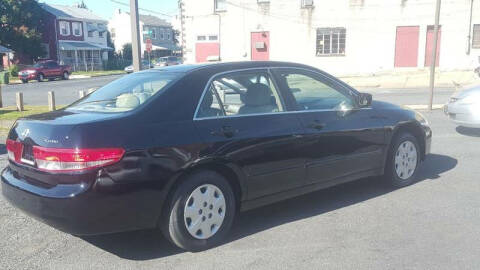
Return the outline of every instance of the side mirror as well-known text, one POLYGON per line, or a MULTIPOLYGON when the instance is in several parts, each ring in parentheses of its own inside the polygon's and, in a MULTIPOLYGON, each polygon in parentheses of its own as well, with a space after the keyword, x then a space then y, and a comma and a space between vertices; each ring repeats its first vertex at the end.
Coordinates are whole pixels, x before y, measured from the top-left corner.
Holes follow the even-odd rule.
POLYGON ((367 107, 371 106, 372 102, 372 95, 367 93, 360 93, 360 94, 357 99, 357 102, 359 106, 363 108, 363 107, 367 107))

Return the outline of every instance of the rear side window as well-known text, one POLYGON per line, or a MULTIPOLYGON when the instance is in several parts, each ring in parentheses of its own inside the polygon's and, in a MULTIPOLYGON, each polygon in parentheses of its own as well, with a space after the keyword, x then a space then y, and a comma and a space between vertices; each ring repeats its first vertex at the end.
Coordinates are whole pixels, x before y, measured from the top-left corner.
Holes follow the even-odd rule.
POLYGON ((260 70, 258 71, 250 71, 234 72, 218 76, 212 80, 200 103, 197 111, 196 118, 204 118, 262 114, 268 114, 283 111, 283 104, 277 91, 267 71, 260 70))
POLYGON ((108 84, 82 99, 69 106, 67 109, 101 112, 123 112, 132 110, 140 106, 155 95, 163 90, 172 82, 181 76, 181 73, 155 72, 147 72, 145 73, 135 73, 123 77, 108 84))

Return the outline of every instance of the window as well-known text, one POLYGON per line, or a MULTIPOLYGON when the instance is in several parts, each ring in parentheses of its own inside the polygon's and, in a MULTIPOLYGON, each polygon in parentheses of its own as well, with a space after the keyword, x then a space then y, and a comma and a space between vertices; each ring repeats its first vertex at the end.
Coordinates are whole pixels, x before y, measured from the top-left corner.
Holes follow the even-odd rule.
POLYGON ((197 36, 197 41, 206 41, 206 36, 204 35, 199 35, 201 36, 197 36))
POLYGON ((57 68, 58 66, 58 64, 57 63, 53 61, 49 61, 48 63, 47 61, 47 68, 50 69, 57 68))
POLYGON ((473 32, 472 47, 475 48, 480 48, 480 24, 475 24, 473 27, 473 32))
POLYGON ((160 39, 163 40, 164 38, 164 29, 161 29, 160 32, 160 39))
POLYGON ((160 73, 156 72, 150 73, 134 73, 112 82, 94 92, 85 98, 78 101, 66 108, 68 109, 99 112, 122 112, 132 110, 140 106, 156 94, 164 90, 169 84, 180 76, 180 73, 172 73, 164 72, 160 73))
POLYGON ((201 118, 241 115, 266 114, 282 111, 283 105, 277 91, 274 86, 267 72, 261 71, 236 72, 216 77, 210 85, 199 106, 196 117, 201 118))
POLYGON ((166 30, 166 39, 169 40, 171 39, 171 31, 170 30, 166 30))
POLYGON ((60 33, 63 36, 69 36, 70 34, 70 23, 66 21, 59 21, 60 33))
POLYGON ((298 110, 341 110, 346 107, 349 108, 354 108, 354 102, 352 96, 346 94, 342 87, 326 78, 322 78, 313 74, 294 71, 290 72, 288 71, 284 72, 282 71, 279 76, 285 80, 285 84, 286 84, 296 100, 298 110))
POLYGON ((72 22, 72 31, 74 36, 82 36, 82 27, 80 22, 72 22))
POLYGON ((346 33, 346 28, 317 28, 317 34, 316 55, 319 56, 341 55, 345 55, 346 33))
POLYGON ((111 37, 114 38, 116 37, 116 32, 115 28, 112 28, 111 31, 111 37))
POLYGON ((301 7, 304 8, 313 8, 314 4, 314 1, 312 0, 301 0, 301 7))
POLYGON ((89 31, 88 33, 88 37, 93 37, 93 31, 89 31))
POLYGON ((102 38, 103 36, 104 38, 104 32, 98 32, 98 36, 102 38))
POLYGON ((152 39, 156 39, 157 38, 156 35, 156 29, 153 28, 151 29, 150 30, 151 35, 150 35, 152 39))
POLYGON ((217 11, 226 11, 227 7, 227 1, 225 0, 214 0, 215 10, 215 11, 219 12, 217 11))
POLYGON ((209 41, 217 41, 218 40, 218 36, 216 35, 211 35, 207 38, 209 38, 209 41))

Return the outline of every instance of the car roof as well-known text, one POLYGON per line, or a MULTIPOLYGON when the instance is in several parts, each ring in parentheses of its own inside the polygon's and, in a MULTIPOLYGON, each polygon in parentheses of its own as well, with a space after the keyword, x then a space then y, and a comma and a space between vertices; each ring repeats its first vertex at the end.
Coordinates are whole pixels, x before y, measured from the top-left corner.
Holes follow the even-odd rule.
POLYGON ((197 64, 189 64, 179 65, 164 67, 158 67, 142 72, 155 71, 160 71, 179 72, 188 73, 197 70, 204 70, 209 69, 213 70, 222 69, 226 71, 239 69, 258 68, 288 67, 298 67, 302 68, 315 69, 315 68, 305 65, 297 63, 288 62, 272 61, 240 61, 238 62, 217 62, 197 64))

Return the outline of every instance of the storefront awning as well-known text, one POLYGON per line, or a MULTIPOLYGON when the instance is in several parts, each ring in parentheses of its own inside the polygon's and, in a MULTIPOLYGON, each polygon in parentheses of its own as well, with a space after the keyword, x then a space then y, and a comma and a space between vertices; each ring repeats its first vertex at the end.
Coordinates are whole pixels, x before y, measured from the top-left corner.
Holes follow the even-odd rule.
POLYGON ((59 41, 59 49, 62 50, 109 50, 113 50, 112 48, 105 46, 90 43, 86 42, 75 42, 59 41))

